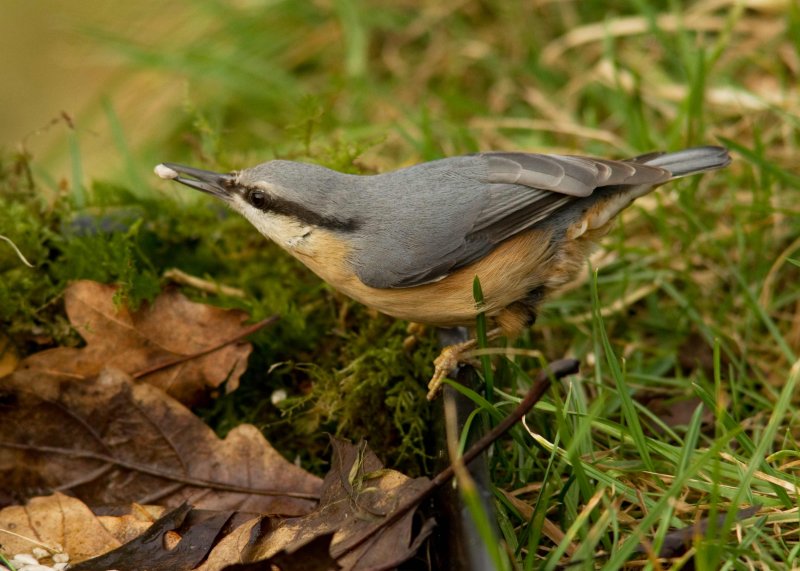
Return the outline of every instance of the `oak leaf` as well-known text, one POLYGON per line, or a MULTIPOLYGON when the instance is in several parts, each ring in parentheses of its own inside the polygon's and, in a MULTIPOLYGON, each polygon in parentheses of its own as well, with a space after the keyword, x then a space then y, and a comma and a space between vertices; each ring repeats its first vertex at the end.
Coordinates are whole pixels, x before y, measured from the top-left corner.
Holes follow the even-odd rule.
POLYGON ((294 516, 307 514, 316 506, 321 480, 283 458, 253 425, 239 425, 222 440, 188 409, 156 387, 135 381, 121 371, 109 369, 90 379, 36 375, 20 370, 0 381, 0 488, 20 499, 52 490, 68 490, 91 506, 153 503, 173 507, 188 501, 197 508, 279 514, 294 516))
MULTIPOLYGON (((430 481, 423 477, 412 479, 394 470, 384 469, 382 464, 364 442, 354 445, 342 439, 332 438, 333 452, 332 466, 323 483, 319 508, 306 516, 284 520, 258 542, 252 552, 253 561, 271 561, 279 554, 287 569, 300 569, 305 552, 301 549, 323 535, 333 534, 329 555, 343 571, 355 571, 373 569, 391 569, 412 557, 431 532, 434 524, 432 519, 424 520, 416 531, 414 525, 415 509, 410 510, 396 521, 385 524, 394 511, 409 499, 417 497, 419 491, 429 486, 430 481)), ((230 566, 229 571, 253 569, 253 564, 239 566, 230 566)))
POLYGON ((0 511, 0 544, 3 552, 9 558, 14 555, 22 553, 30 553, 34 547, 44 547, 54 553, 68 553, 71 562, 80 561, 114 549, 122 545, 114 533, 106 528, 101 520, 83 503, 76 499, 57 493, 49 496, 33 498, 25 506, 9 506, 0 511))
POLYGON ((228 393, 237 387, 252 348, 248 343, 225 343, 245 329, 246 313, 242 311, 223 309, 190 301, 174 288, 167 289, 150 304, 144 303, 135 313, 114 302, 117 287, 84 280, 71 283, 64 293, 65 310, 71 324, 87 343, 83 348, 60 347, 40 352, 26 358, 20 365, 20 369, 36 371, 40 375, 55 377, 67 376, 85 378, 96 376, 104 367, 112 367, 144 379, 186 404, 195 404, 210 389, 214 389, 226 382, 228 393))

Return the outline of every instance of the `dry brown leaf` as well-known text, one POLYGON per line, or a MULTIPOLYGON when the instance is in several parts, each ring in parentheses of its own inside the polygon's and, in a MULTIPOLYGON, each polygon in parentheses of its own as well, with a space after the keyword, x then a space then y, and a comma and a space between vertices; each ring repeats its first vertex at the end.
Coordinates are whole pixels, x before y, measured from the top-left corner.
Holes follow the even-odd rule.
POLYGON ((84 379, 40 375, 29 369, 22 369, 0 381, 0 488, 18 498, 41 494, 41 490, 68 490, 91 506, 137 503, 176 506, 186 501, 199 508, 219 510, 234 510, 295 516, 309 513, 315 507, 321 483, 319 479, 284 459, 253 425, 240 425, 222 439, 181 404, 156 387, 133 381, 122 371, 105 370, 96 378, 84 379))
POLYGON ((34 498, 24 506, 10 506, 0 511, 0 543, 3 552, 9 556, 21 553, 30 553, 34 547, 43 547, 54 553, 68 553, 72 562, 78 562, 112 550, 120 546, 120 542, 105 526, 101 520, 83 503, 76 499, 57 493, 50 496, 34 498))
POLYGON ((177 290, 169 288, 150 304, 144 304, 136 313, 114 303, 116 287, 89 281, 78 281, 70 285, 65 292, 65 307, 70 322, 88 344, 82 348, 60 347, 35 354, 25 359, 20 367, 57 379, 65 376, 84 378, 95 376, 105 367, 114 367, 134 376, 158 366, 195 356, 172 366, 161 368, 144 376, 144 380, 163 389, 182 402, 193 405, 211 388, 217 388, 227 380, 227 391, 234 390, 246 366, 251 347, 249 343, 230 343, 208 353, 204 352, 237 337, 243 329, 247 314, 241 311, 223 309, 190 301, 177 290))
POLYGON ((415 497, 420 489, 429 486, 428 478, 411 479, 396 471, 384 469, 377 457, 363 443, 357 446, 336 438, 331 441, 334 449, 331 469, 324 480, 319 508, 306 516, 285 521, 260 540, 252 553, 256 561, 267 560, 280 552, 302 553, 300 548, 323 535, 334 532, 330 553, 343 570, 390 569, 413 556, 422 542, 432 530, 433 520, 424 521, 415 537, 411 529, 415 510, 411 510, 397 521, 387 526, 382 525, 385 518, 407 499, 415 497))
POLYGON ((142 505, 134 503, 126 507, 125 511, 118 512, 117 515, 101 515, 103 510, 95 510, 98 519, 120 544, 124 544, 138 537, 163 515, 166 510, 163 506, 142 505))
MULTIPOLYGON (((139 569, 208 571, 266 569, 275 564, 279 569, 337 569, 352 570, 392 568, 413 556, 432 529, 432 520, 424 521, 415 535, 412 529, 413 510, 386 526, 388 516, 430 483, 425 477, 413 480, 394 471, 383 469, 377 457, 363 444, 356 446, 341 440, 334 440, 332 467, 323 484, 322 501, 312 514, 280 521, 276 518, 250 517, 242 512, 193 510, 185 503, 165 514, 162 509, 135 504, 124 507, 125 514, 117 516, 96 516, 81 501, 58 493, 45 498, 34 498, 25 507, 13 506, 0 511, 0 527, 11 529, 51 548, 68 553, 76 571, 95 571, 112 568, 123 571, 139 569)), ((13 540, 4 542, 4 552, 11 555, 32 550, 30 541, 13 540)), ((147 392, 158 392, 152 386, 140 385, 147 392)), ((105 433, 103 423, 97 429, 105 433)))
POLYGON ((77 571, 102 570, 113 568, 120 571, 145 569, 172 571, 193 569, 213 549, 207 560, 217 559, 219 565, 210 568, 205 562, 199 569, 210 571, 241 560, 241 554, 247 552, 248 540, 240 540, 258 523, 268 524, 269 519, 230 512, 208 512, 183 505, 169 512, 158 506, 129 505, 119 510, 122 515, 112 516, 97 515, 77 499, 57 493, 50 496, 34 498, 26 506, 13 506, 0 510, 0 551, 9 559, 20 553, 31 553, 36 546, 50 550, 51 556, 39 559, 41 564, 52 565, 52 555, 59 553, 68 554, 71 567, 77 571), (227 561, 220 561, 220 552, 227 557, 227 561))
POLYGON ((216 543, 235 526, 240 525, 235 520, 241 516, 229 511, 219 511, 196 510, 184 504, 165 514, 156 521, 138 537, 120 547, 71 567, 72 571, 105 571, 112 569, 119 571, 191 571, 201 562, 216 543))
POLYGON ((251 554, 254 544, 263 534, 263 528, 268 526, 269 520, 261 518, 254 518, 239 526, 219 542, 209 554, 206 560, 195 571, 219 571, 232 564, 242 563, 251 560, 251 554))
POLYGON ((298 546, 293 550, 282 550, 268 559, 249 563, 241 563, 225 567, 222 571, 337 571, 342 568, 330 554, 331 545, 334 532, 328 533, 314 537, 304 544, 298 546))

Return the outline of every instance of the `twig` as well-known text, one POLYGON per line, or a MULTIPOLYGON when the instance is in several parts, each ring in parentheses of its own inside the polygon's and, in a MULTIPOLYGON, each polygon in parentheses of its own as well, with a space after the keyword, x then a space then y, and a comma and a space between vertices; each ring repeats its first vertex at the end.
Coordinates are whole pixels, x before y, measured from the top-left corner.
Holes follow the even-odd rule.
POLYGON ((28 261, 13 241, 4 235, 0 235, 0 239, 6 241, 14 250, 17 255, 24 264, 30 268, 36 267, 28 261))
POLYGON ((241 289, 215 283, 186 273, 176 268, 171 268, 164 272, 163 277, 181 285, 185 285, 204 292, 216 294, 221 294, 232 297, 242 298, 246 297, 246 293, 241 289))
POLYGON ((63 547, 59 546, 58 547, 54 547, 42 542, 27 536, 22 535, 5 528, 0 527, 0 534, 4 533, 21 540, 43 548, 50 552, 52 554, 63 553, 63 547))
POLYGON ((234 343, 272 323, 278 320, 278 316, 274 315, 249 326, 238 332, 235 336, 210 347, 189 355, 185 355, 171 359, 136 372, 131 375, 135 380, 163 369, 171 367, 213 352, 229 344, 234 343))

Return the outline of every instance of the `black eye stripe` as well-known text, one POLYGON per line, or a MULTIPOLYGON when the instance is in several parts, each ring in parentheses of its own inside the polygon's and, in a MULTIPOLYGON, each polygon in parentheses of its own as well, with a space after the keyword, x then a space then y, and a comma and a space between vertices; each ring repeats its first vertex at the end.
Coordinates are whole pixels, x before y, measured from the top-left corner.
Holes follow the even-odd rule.
POLYGON ((354 231, 360 227, 360 222, 355 219, 341 219, 334 216, 327 216, 323 215, 295 202, 272 195, 262 188, 243 188, 242 197, 254 207, 262 211, 282 215, 296 219, 306 224, 312 225, 333 230, 348 231, 354 231))

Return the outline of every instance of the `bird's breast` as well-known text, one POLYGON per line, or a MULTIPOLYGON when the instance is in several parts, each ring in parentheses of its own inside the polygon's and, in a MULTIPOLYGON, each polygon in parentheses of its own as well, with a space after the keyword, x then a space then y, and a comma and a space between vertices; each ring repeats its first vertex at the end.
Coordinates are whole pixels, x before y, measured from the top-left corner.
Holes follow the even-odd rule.
POLYGON ((552 232, 534 229, 527 231, 502 243, 480 260, 448 275, 439 281, 412 287, 382 289, 370 287, 361 282, 353 269, 352 260, 353 253, 346 242, 335 233, 317 229, 307 239, 304 247, 291 252, 322 279, 344 294, 366 305, 396 318, 441 326, 473 325, 479 309, 473 297, 473 280, 478 275, 484 295, 484 311, 490 318, 499 315, 504 309, 527 296, 533 290, 540 288, 548 291, 571 280, 582 265, 590 244, 585 240, 566 241, 553 238, 552 232))

